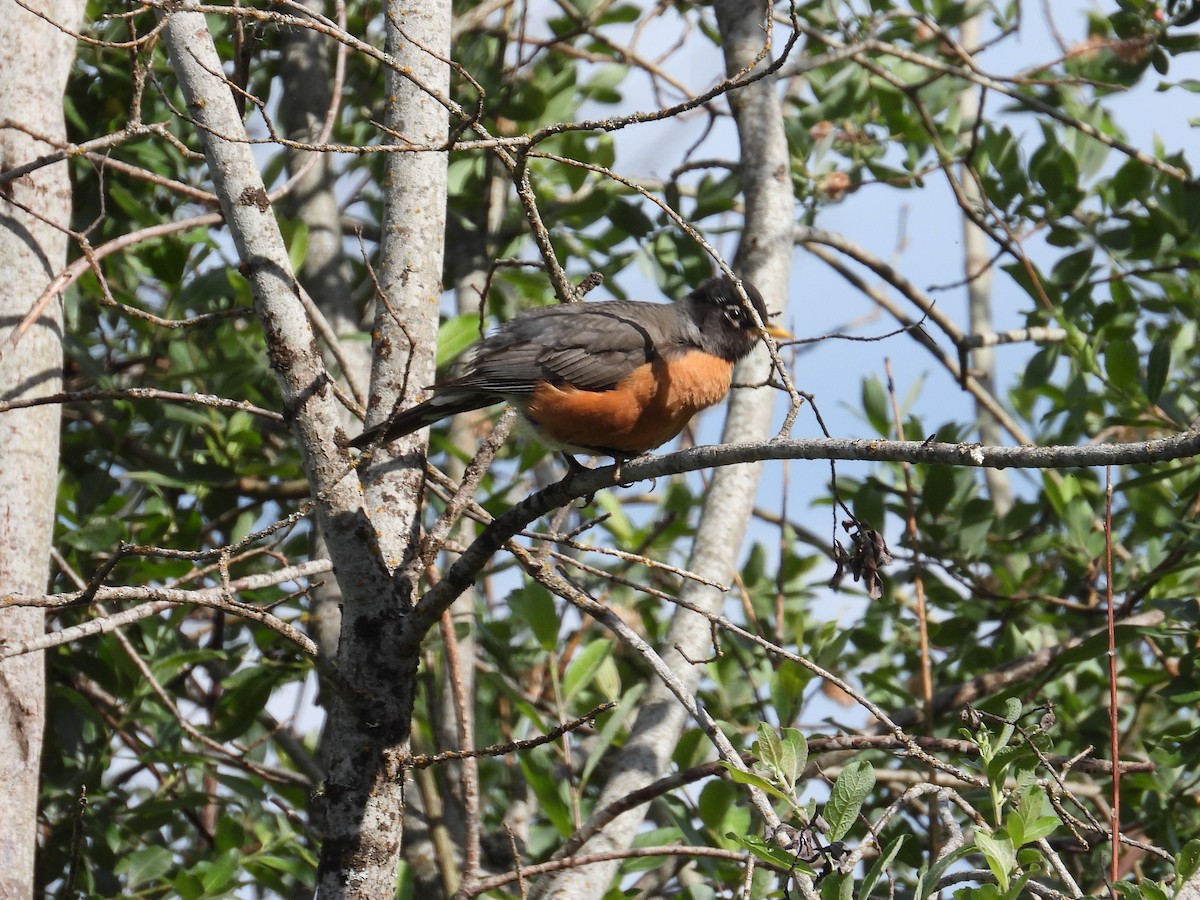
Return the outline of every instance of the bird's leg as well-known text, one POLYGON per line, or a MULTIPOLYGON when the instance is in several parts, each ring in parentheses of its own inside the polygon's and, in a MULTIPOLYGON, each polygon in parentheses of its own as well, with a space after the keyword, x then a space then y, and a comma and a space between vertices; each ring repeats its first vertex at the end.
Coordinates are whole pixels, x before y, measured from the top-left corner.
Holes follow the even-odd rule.
MULTIPOLYGON (((593 471, 589 467, 581 463, 572 455, 562 451, 562 455, 567 465, 567 478, 580 473, 593 471)), ((590 506, 594 499, 596 493, 592 492, 582 497, 582 507, 590 506)))
POLYGON ((630 459, 635 457, 622 456, 614 457, 615 461, 614 483, 622 487, 627 488, 631 487, 636 482, 629 482, 627 483, 622 481, 622 473, 623 465, 630 459))
POLYGON ((567 477, 584 472, 592 471, 589 467, 580 462, 571 453, 562 452, 563 459, 565 460, 567 467, 567 477))

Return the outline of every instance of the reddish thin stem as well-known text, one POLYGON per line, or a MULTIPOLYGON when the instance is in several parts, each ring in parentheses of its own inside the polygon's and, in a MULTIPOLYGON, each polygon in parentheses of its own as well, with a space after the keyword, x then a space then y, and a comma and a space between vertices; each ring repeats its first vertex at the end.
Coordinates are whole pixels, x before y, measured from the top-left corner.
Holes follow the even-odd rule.
MULTIPOLYGON (((1111 751, 1114 762, 1119 759, 1119 738, 1116 653, 1115 648, 1115 626, 1113 578, 1112 531, 1112 503, 1113 491, 1111 466, 1106 466, 1105 544, 1106 564, 1106 590, 1107 612, 1111 751)), ((1120 771, 1114 764, 1112 788, 1112 845, 1110 879, 1110 892, 1114 900, 1118 896, 1116 884, 1119 879, 1120 825, 1120 771)))
MULTIPOLYGON (((934 734, 934 708, 930 649, 926 600, 924 588, 920 539, 916 516, 911 464, 901 463, 905 483, 906 529, 910 540, 913 557, 913 583, 915 594, 918 625, 923 716, 926 734, 930 736, 934 734)), ((885 357, 884 364, 888 388, 898 440, 904 440, 903 421, 896 391, 890 358, 885 357)), ((930 858, 937 858, 940 844, 939 823, 936 812, 931 810, 929 820, 930 858)))

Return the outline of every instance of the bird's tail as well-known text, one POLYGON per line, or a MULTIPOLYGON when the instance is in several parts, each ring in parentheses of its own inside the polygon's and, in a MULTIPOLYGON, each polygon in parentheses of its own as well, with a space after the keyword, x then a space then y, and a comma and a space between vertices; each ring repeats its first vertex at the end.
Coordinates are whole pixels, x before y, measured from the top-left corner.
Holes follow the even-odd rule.
POLYGON ((375 426, 365 430, 359 435, 344 442, 345 446, 359 449, 386 444, 450 416, 484 407, 498 402, 498 398, 482 396, 477 393, 469 395, 448 393, 437 395, 415 406, 394 415, 375 426))

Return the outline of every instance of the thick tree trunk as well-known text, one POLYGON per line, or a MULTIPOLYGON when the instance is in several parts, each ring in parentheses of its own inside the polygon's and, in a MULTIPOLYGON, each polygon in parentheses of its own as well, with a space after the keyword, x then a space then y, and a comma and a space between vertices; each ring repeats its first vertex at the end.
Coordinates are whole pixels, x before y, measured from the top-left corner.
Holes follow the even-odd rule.
MULTIPOLYGON (((415 599, 421 571, 413 566, 423 492, 426 436, 422 433, 398 441, 381 450, 361 474, 372 534, 361 538, 375 540, 392 577, 390 591, 346 596, 338 658, 341 673, 365 699, 355 708, 340 704, 329 731, 325 834, 319 882, 320 896, 376 898, 394 895, 404 821, 404 755, 408 752, 418 655, 397 653, 397 639, 415 599)), ((442 285, 447 183, 447 154, 436 151, 389 153, 386 171, 387 200, 377 274, 382 296, 378 300, 368 422, 373 424, 388 416, 398 400, 408 404, 432 381, 442 285)), ((387 49, 399 66, 388 74, 388 126, 398 142, 440 148, 448 137, 449 119, 443 100, 449 96, 450 0, 431 0, 422 4, 386 3, 387 49)))
POLYGON ((411 597, 411 587, 388 577, 363 514, 361 490, 350 473, 348 454, 336 445, 340 416, 308 315, 298 296, 283 240, 228 84, 221 77, 222 66, 204 16, 194 11, 192 0, 169 12, 163 38, 191 115, 195 118, 217 194, 254 297, 255 309, 266 339, 268 356, 298 439, 311 487, 321 501, 316 510, 346 603, 339 659, 343 689, 334 725, 335 738, 325 790, 326 815, 320 879, 322 896, 388 897, 394 893, 401 818, 398 772, 411 718, 412 679, 416 659, 400 660, 392 650, 403 618, 404 598, 411 597))
MULTIPOLYGON (((32 321, 24 321, 49 282, 65 264, 71 203, 67 165, 61 163, 36 170, 7 184, 0 194, 0 257, 5 263, 5 280, 0 292, 0 399, 9 400, 51 394, 61 389, 62 351, 62 297, 53 296, 32 321)), ((46 589, 55 510, 60 420, 59 406, 49 405, 0 414, 0 594, 15 592, 37 595, 46 589)), ((74 53, 74 40, 49 22, 13 5, 0 18, 0 54, 4 72, 0 85, 0 170, 21 166, 53 150, 66 141, 62 98, 74 53)), ((45 710, 43 654, 33 653, 0 662, 0 759, 4 760, 2 804, 6 821, 0 831, 0 897, 17 898, 33 896, 39 775, 45 710)), ((41 609, 0 609, 0 641, 13 642, 39 636, 45 627, 41 609)), ((83 4, 72 0, 33 0, 33 7, 52 21, 74 30, 82 18, 83 4)))
MULTIPOLYGON (((991 306, 991 296, 995 270, 987 235, 964 214, 963 223, 967 296, 970 334, 986 334, 995 330, 991 306)), ((991 347, 980 347, 970 354, 970 370, 981 386, 990 394, 995 394, 996 353, 991 347)), ((1013 506, 1013 493, 1008 473, 999 469, 986 469, 983 474, 998 515, 1006 514, 1013 506)), ((1004 433, 1000 423, 987 407, 977 401, 976 406, 980 442, 986 445, 998 445, 1004 440, 1004 433)), ((960 94, 959 103, 964 131, 972 129, 980 111, 980 92, 975 86, 966 86, 960 94)), ((964 21, 960 29, 963 47, 973 48, 979 45, 984 15, 978 14, 964 21)), ((962 173, 962 189, 967 200, 979 210, 985 207, 979 183, 972 174, 964 169, 962 173)))

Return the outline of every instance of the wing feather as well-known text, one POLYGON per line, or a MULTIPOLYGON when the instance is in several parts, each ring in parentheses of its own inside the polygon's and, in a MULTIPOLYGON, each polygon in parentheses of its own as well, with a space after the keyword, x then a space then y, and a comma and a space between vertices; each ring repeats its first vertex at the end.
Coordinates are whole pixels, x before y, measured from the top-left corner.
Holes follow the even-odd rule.
POLYGON ((438 386, 438 393, 485 392, 501 397, 531 394, 539 384, 570 385, 583 390, 601 391, 613 388, 639 367, 655 359, 655 349, 676 312, 669 306, 618 301, 554 306, 521 314, 478 345, 463 375, 438 386))

